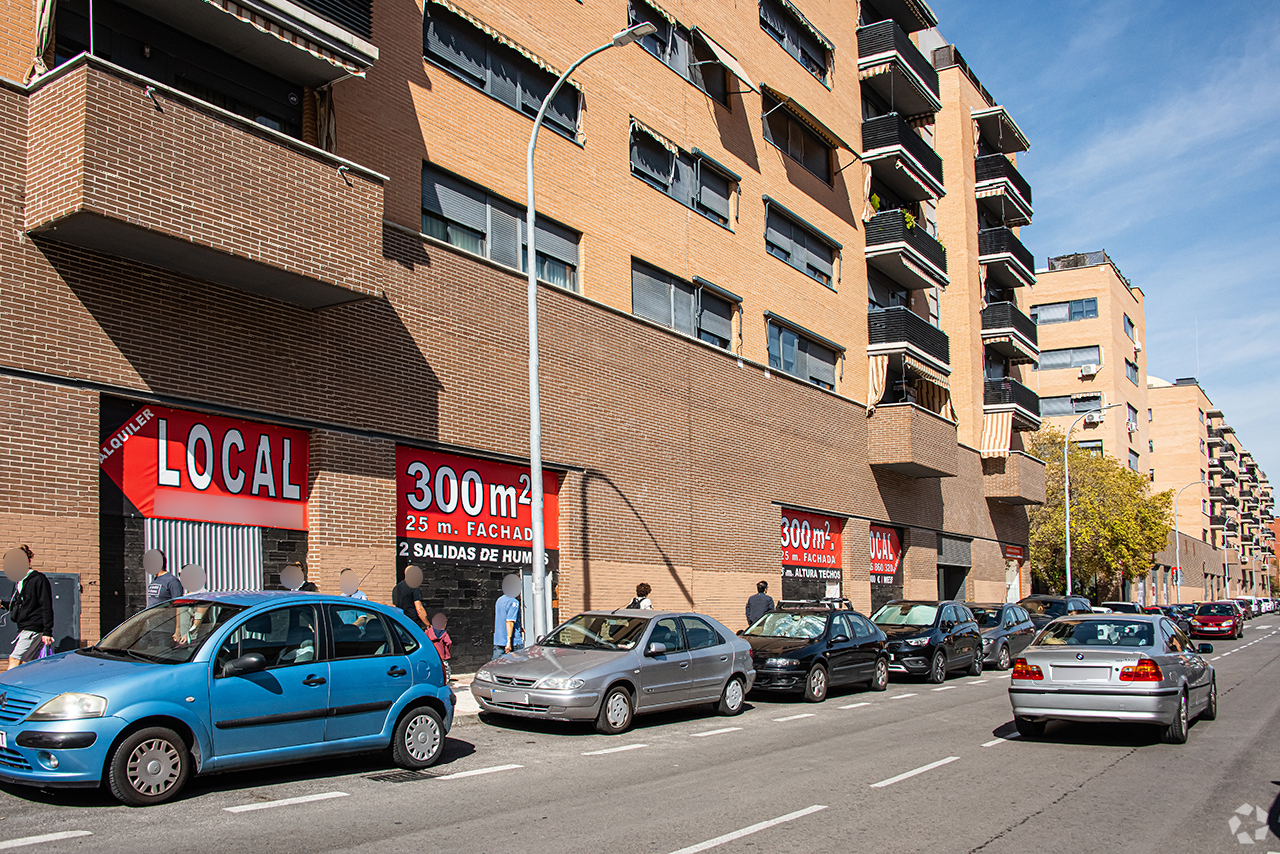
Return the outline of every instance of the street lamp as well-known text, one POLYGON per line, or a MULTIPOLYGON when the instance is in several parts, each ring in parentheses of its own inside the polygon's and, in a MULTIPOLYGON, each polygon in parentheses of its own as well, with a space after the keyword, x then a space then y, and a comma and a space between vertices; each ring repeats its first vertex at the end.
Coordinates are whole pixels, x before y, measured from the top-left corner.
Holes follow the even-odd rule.
POLYGON ((1177 491, 1173 504, 1175 537, 1175 581, 1174 585, 1178 600, 1177 604, 1181 604, 1180 599, 1180 583, 1182 575, 1180 560, 1180 538, 1178 526, 1178 499, 1184 490, 1191 487, 1203 485, 1205 481, 1203 479, 1186 484, 1177 491))
POLYGON ((1066 542, 1065 565, 1065 594, 1069 596, 1072 592, 1071 547, 1070 512, 1071 508, 1070 491, 1069 459, 1068 454, 1070 436, 1080 421, 1092 415, 1098 414, 1121 405, 1120 403, 1113 403, 1085 413, 1078 417, 1070 426, 1064 438, 1063 450, 1064 472, 1064 501, 1066 542))
POLYGON ((532 576, 533 632, 535 639, 547 634, 549 612, 546 593, 546 558, 543 510, 543 477, 541 451, 541 428, 537 307, 537 269, 535 245, 535 218, 534 157, 538 134, 550 105, 567 78, 586 61, 609 48, 628 45, 657 31, 654 24, 646 22, 628 28, 614 35, 609 42, 590 51, 573 63, 562 73, 543 100, 535 119, 528 146, 526 168, 527 195, 526 232, 527 241, 529 369, 530 449, 530 481, 532 524, 532 576))

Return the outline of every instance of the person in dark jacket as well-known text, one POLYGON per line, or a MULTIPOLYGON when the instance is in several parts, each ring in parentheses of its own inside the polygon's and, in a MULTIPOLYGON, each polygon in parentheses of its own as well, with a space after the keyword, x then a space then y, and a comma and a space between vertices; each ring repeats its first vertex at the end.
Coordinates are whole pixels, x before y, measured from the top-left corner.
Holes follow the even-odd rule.
POLYGON ((3 573, 15 586, 13 595, 8 603, 0 603, 7 610, 18 632, 7 665, 12 668, 33 660, 39 656, 42 646, 53 646, 54 616, 52 590, 48 578, 32 567, 33 552, 27 545, 5 552, 3 559, 3 573))
POLYGON ((300 561, 296 561, 282 570, 280 578, 282 588, 289 591, 312 592, 318 592, 317 586, 312 582, 308 580, 308 570, 306 564, 300 561))
POLYGON ((767 595, 768 586, 767 581, 760 581, 757 585, 757 593, 748 598, 745 610, 748 628, 765 614, 774 610, 775 604, 773 599, 767 595))

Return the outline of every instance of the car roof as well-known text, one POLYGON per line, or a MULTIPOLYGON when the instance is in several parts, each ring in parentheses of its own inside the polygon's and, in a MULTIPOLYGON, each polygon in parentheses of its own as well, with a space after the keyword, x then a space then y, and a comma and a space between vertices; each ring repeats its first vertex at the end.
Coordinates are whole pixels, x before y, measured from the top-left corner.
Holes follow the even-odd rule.
POLYGON ((686 610, 676 611, 644 609, 618 608, 620 609, 594 610, 585 611, 575 616, 607 616, 616 615, 640 618, 668 617, 673 616, 692 616, 707 617, 705 615, 686 610))
POLYGON ((978 602, 966 600, 963 604, 970 607, 995 608, 1001 608, 1016 604, 1017 603, 978 602))
POLYGON ((1103 620, 1107 621, 1122 620, 1145 622, 1155 622, 1166 617, 1162 614, 1131 613, 1117 612, 1103 614, 1095 613, 1072 614, 1059 617, 1054 621, 1063 620, 1103 620))
POLYGON ((383 604, 368 600, 358 600, 343 596, 300 591, 226 591, 195 594, 176 597, 175 601, 191 601, 223 603, 248 608, 264 605, 304 602, 316 602, 365 606, 372 606, 383 611, 396 612, 400 610, 383 604))

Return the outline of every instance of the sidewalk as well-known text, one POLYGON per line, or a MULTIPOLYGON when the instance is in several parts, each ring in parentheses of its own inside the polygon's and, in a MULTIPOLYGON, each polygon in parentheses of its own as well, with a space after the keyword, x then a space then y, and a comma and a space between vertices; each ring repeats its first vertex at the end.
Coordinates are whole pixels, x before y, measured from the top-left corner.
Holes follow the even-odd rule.
POLYGON ((449 684, 457 698, 454 714, 455 719, 474 717, 478 716, 480 710, 478 704, 468 688, 474 677, 474 672, 464 674, 453 674, 449 684))

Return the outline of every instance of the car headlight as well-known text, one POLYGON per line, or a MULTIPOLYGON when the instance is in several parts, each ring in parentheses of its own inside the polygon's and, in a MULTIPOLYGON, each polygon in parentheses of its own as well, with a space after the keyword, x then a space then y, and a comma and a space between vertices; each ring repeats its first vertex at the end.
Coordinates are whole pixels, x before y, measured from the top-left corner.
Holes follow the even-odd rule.
POLYGON ((799 661, 795 659, 783 658, 768 658, 765 663, 766 667, 782 668, 789 667, 794 667, 798 665, 799 661))
POLYGON ((584 680, 579 678, 555 677, 547 677, 540 681, 537 687, 544 689, 560 690, 581 688, 585 683, 584 680))
POLYGON ((914 638, 908 638, 904 640, 904 644, 911 646, 921 646, 926 645, 929 641, 929 637, 916 637, 914 638))
POLYGON ((495 681, 491 673, 488 669, 482 668, 476 674, 474 678, 478 681, 482 681, 491 682, 495 681))
POLYGON ((28 721, 59 721, 103 717, 107 707, 107 698, 90 694, 69 692, 60 695, 46 702, 29 715, 28 721))
POLYGON ((993 639, 988 637, 984 637, 982 641, 984 648, 989 647, 993 643, 993 639))

